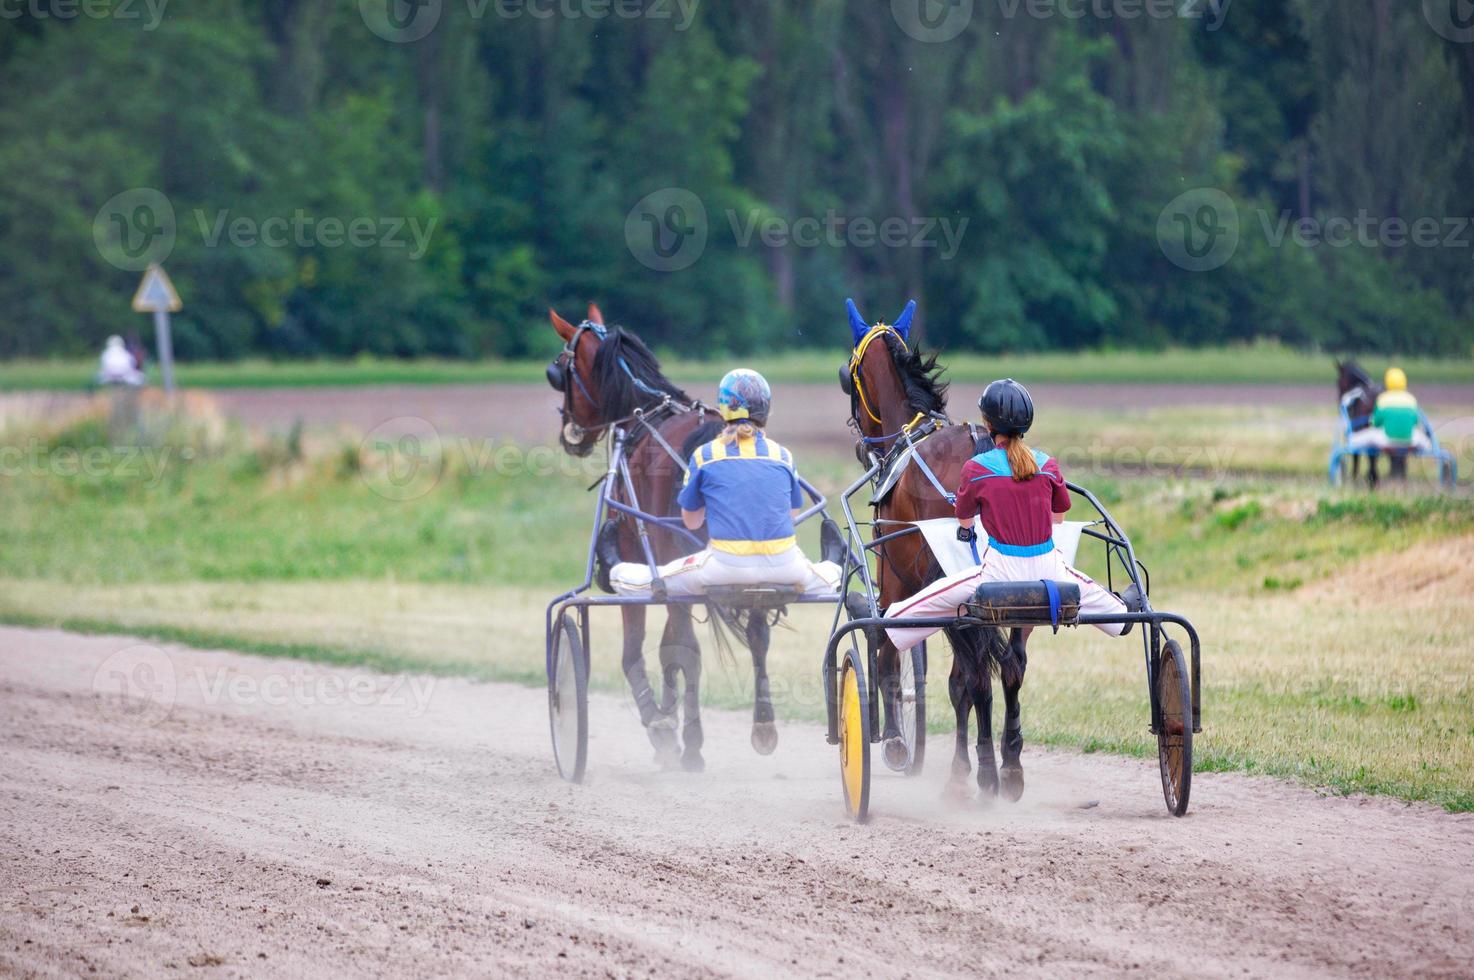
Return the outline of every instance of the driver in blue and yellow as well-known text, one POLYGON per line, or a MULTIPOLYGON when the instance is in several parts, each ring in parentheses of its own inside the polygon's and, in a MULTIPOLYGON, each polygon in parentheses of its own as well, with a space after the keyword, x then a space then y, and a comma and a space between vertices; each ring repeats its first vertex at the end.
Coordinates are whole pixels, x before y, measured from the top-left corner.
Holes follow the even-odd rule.
MULTIPOLYGON (((699 595, 712 586, 785 585, 813 595, 837 592, 842 571, 834 559, 811 563, 798 546, 794 521, 805 502, 791 452, 765 435, 773 396, 766 380, 754 371, 739 368, 724 376, 719 387, 717 409, 727 426, 716 439, 697 448, 688 462, 685 483, 677 499, 685 526, 694 531, 705 525, 711 538, 705 549, 660 567, 659 574, 669 596, 699 595)), ((618 562, 617 542, 612 534, 600 538, 598 561, 609 569, 609 580, 617 594, 636 596, 651 594, 651 569, 643 563, 618 562)), ((825 552, 838 551, 834 558, 843 557, 843 542, 825 541, 825 552)))

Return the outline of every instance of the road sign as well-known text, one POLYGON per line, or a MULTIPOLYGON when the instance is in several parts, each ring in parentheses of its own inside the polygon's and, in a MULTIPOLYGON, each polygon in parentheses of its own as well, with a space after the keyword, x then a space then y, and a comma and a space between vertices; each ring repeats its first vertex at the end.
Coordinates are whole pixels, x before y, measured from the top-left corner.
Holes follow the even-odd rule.
POLYGON ((133 310, 141 313, 178 312, 182 307, 180 299, 169 277, 161 266, 153 264, 145 271, 132 302, 133 310))
POLYGON ((169 314, 182 309, 182 303, 170 279, 162 267, 152 263, 145 272, 133 299, 132 308, 137 312, 152 313, 154 317, 159 360, 166 393, 172 394, 175 390, 173 353, 169 314))

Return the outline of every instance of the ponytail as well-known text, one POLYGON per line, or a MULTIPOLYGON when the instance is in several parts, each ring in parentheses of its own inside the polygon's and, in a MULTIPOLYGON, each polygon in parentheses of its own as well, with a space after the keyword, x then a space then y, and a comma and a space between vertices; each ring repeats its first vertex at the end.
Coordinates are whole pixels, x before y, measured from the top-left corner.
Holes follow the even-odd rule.
POLYGON ((1016 482, 1027 482, 1039 473, 1039 467, 1033 452, 1025 443, 1021 436, 1006 436, 1003 441, 1013 478, 1016 482))
POLYGON ((743 419, 729 423, 723 433, 722 438, 726 440, 734 437, 741 440, 753 439, 756 433, 762 429, 751 420, 743 419))

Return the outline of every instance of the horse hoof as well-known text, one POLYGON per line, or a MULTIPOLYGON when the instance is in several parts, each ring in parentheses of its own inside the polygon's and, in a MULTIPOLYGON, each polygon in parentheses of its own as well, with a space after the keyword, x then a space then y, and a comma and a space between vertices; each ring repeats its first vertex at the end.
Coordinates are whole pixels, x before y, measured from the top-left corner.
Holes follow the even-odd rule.
POLYGON ((999 794, 999 778, 996 771, 988 770, 980 770, 978 774, 977 783, 980 790, 985 797, 993 797, 999 794))
POLYGON ((973 795, 973 790, 967 779, 954 779, 947 782, 943 795, 944 799, 955 804, 968 803, 973 795))
POLYGON ((704 759, 699 749, 688 748, 681 757, 681 766, 686 772, 695 773, 703 772, 705 767, 704 759))
POLYGON ((1002 794, 1011 802, 1016 802, 1022 797, 1024 790, 1024 774, 1021 766, 1005 766, 1002 771, 1002 794))
POLYGON ((778 743, 778 733, 774 722, 754 723, 751 734, 751 743, 755 752, 762 756, 768 756, 773 754, 778 743))
POLYGON ((647 730, 647 734, 656 753, 655 758, 657 763, 666 769, 673 769, 679 762, 681 755, 681 748, 673 728, 654 723, 647 730))
POLYGON ((910 754, 903 738, 899 736, 894 736, 885 740, 883 752, 884 764, 893 772, 903 772, 907 769, 910 762, 910 754))

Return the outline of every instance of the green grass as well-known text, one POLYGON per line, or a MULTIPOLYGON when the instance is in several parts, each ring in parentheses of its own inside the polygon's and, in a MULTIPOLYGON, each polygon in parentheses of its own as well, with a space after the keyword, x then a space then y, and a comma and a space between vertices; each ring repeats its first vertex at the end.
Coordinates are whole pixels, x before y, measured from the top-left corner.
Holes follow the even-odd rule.
MULTIPOLYGON (((987 356, 951 350, 945 352, 951 378, 971 383, 1011 374, 1038 383, 1272 383, 1325 384, 1332 380, 1331 356, 1293 351, 1270 343, 1247 346, 1190 350, 1114 351, 987 356)), ((253 359, 231 362, 181 363, 177 371, 180 384, 198 388, 305 387, 394 384, 420 385, 542 381, 546 360, 502 361, 393 360, 362 358, 348 361, 272 361, 253 359)), ((703 362, 667 357, 668 373, 685 383, 714 384, 734 360, 758 368, 775 381, 829 383, 848 352, 840 334, 831 350, 788 353, 776 356, 744 356, 703 362)), ((0 390, 84 390, 95 371, 95 361, 89 360, 27 360, 0 362, 0 390)), ((1474 359, 1389 358, 1369 355, 1362 363, 1376 375, 1395 359, 1417 383, 1474 384, 1474 359)))
MULTIPOLYGON (((414 500, 393 501, 388 461, 361 457, 353 446, 296 446, 289 438, 248 442, 238 431, 181 426, 152 429, 162 468, 130 472, 104 449, 106 426, 85 418, 61 429, 0 438, 0 444, 35 446, 25 465, 0 467, 0 621, 142 635, 272 655, 539 684, 543 606, 553 593, 581 580, 597 462, 568 471, 474 466, 460 455, 414 500), (91 471, 79 474, 75 458, 95 450, 91 471)), ((1152 572, 1156 604, 1189 615, 1204 635, 1206 732, 1198 744, 1201 767, 1287 776, 1344 792, 1372 792, 1474 810, 1474 674, 1468 665, 1467 593, 1474 588, 1474 501, 1467 496, 1334 492, 1318 482, 1231 477, 1218 481, 1095 475, 1076 472, 1117 513, 1152 572)), ((1030 737, 1039 743, 1149 756, 1139 645, 1082 631, 1036 641, 1026 701, 1030 737)), ((774 683, 783 717, 813 721, 823 712, 813 666, 827 627, 827 613, 803 609, 774 640, 774 683)), ((714 705, 744 707, 751 685, 740 661, 712 664, 706 698, 714 705)), ((601 690, 621 691, 616 616, 599 621, 593 682, 601 690)), ((809 477, 829 491, 848 481, 855 464, 835 458, 808 461, 809 477)), ((933 669, 929 713, 938 736, 948 726, 944 651, 933 669)), ((1100 575, 1099 559, 1088 556, 1081 566, 1100 575)))

